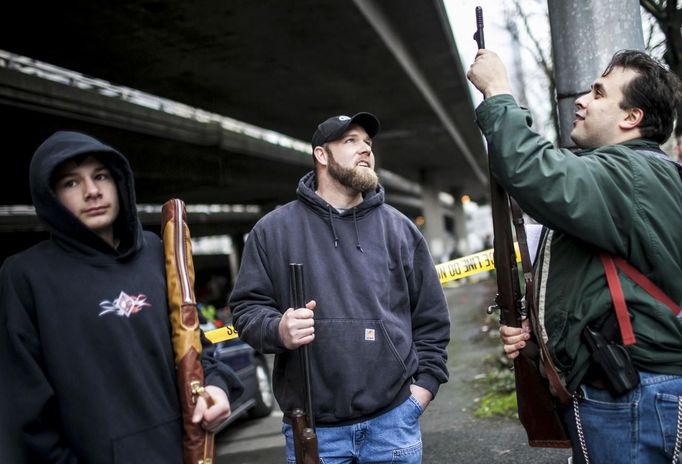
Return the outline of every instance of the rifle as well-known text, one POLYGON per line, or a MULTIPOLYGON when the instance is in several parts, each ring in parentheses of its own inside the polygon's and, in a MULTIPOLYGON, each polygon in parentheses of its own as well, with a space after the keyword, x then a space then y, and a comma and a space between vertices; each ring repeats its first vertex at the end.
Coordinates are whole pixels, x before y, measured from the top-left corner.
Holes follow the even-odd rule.
POLYGON ((183 438, 183 464, 212 464, 214 457, 214 434, 203 429, 200 424, 194 424, 191 419, 198 396, 203 396, 209 406, 213 403, 204 388, 204 375, 201 363, 202 348, 199 322, 194 292, 194 271, 189 230, 185 221, 186 215, 184 203, 178 199, 171 199, 162 206, 162 234, 164 246, 169 314, 172 330, 172 343, 175 356, 176 372, 180 404, 182 412, 183 438))
MULTIPOLYGON (((309 345, 304 345, 298 348, 299 360, 302 370, 304 399, 305 409, 297 408, 292 411, 290 415, 292 425, 296 460, 297 464, 319 464, 318 447, 313 414, 311 388, 309 345)), ((303 276, 303 264, 290 263, 290 281, 293 309, 305 307, 304 281, 303 276)))
MULTIPOLYGON (((505 191, 492 175, 490 149, 488 146, 488 163, 494 238, 493 254, 495 263, 498 292, 493 306, 487 309, 489 314, 495 309, 500 309, 500 323, 513 327, 521 327, 523 318, 529 317, 531 324, 531 338, 519 355, 514 360, 515 383, 519 418, 527 434, 529 445, 535 447, 567 448, 571 446, 562 420, 557 408, 557 397, 564 405, 570 403, 570 396, 559 379, 541 335, 534 301, 532 276, 528 251, 521 212, 505 191), (522 293, 513 240, 511 218, 513 211, 516 232, 523 264, 526 295, 522 293), (543 364, 550 382, 543 376, 535 362, 540 350, 543 364)), ((479 49, 485 48, 482 7, 476 6, 476 20, 477 30, 474 36, 479 49)))

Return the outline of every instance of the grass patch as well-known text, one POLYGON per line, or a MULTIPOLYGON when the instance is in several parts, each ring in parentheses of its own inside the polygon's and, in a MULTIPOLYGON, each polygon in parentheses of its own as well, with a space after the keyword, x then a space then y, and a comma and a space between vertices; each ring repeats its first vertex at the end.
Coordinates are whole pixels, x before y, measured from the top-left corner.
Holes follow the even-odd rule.
POLYGON ((474 411, 474 416, 479 418, 502 417, 514 418, 518 419, 517 402, 515 388, 514 372, 506 366, 496 363, 485 375, 475 381, 483 393, 483 396, 478 400, 477 405, 474 411))

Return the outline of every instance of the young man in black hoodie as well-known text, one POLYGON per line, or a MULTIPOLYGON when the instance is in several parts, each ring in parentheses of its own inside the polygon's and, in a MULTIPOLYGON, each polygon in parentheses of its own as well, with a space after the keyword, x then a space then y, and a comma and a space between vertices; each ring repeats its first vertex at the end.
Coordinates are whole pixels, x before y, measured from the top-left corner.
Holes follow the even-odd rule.
MULTIPOLYGON (((168 316, 163 248, 160 239, 152 233, 143 231, 137 215, 132 171, 126 159, 117 151, 95 139, 76 132, 56 132, 37 149, 30 166, 30 186, 36 213, 51 233, 51 238, 7 259, 0 271, 0 298, 3 390, 7 390, 3 401, 11 401, 10 412, 3 420, 3 435, 13 440, 0 450, 2 462, 59 463, 182 463, 182 431, 168 316)), ((201 397, 198 401, 193 420, 211 431, 231 414, 227 394, 230 375, 226 368, 207 358, 203 361, 208 391, 215 403, 209 408, 201 397)))
MULTIPOLYGON (((420 463, 422 454, 419 416, 449 377, 446 364, 450 327, 448 307, 424 238, 410 220, 384 202, 384 192, 375 173, 372 140, 379 130, 379 121, 370 113, 359 113, 352 117, 336 116, 320 124, 312 139, 315 170, 302 178, 297 187, 298 199, 266 215, 253 229, 246 244, 239 275, 230 300, 240 337, 261 352, 276 354, 273 378, 276 399, 286 413, 303 406, 301 368, 296 348, 309 343, 312 372, 312 394, 320 457, 340 462, 385 462, 420 463), (291 308, 288 263, 303 263, 306 296, 311 300, 304 308, 291 308)), ((289 463, 294 459, 291 427, 285 415, 284 431, 289 463)))

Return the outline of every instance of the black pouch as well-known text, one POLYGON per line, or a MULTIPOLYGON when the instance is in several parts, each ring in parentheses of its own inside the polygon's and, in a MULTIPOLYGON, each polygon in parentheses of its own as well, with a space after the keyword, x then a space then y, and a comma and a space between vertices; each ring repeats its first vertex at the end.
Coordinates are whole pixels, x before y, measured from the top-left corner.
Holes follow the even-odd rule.
POLYGON ((610 392, 618 397, 639 385, 639 377, 638 372, 634 366, 627 350, 623 345, 616 341, 619 334, 615 315, 611 315, 605 322, 599 331, 587 326, 583 331, 582 336, 592 354, 593 367, 596 367, 610 392))

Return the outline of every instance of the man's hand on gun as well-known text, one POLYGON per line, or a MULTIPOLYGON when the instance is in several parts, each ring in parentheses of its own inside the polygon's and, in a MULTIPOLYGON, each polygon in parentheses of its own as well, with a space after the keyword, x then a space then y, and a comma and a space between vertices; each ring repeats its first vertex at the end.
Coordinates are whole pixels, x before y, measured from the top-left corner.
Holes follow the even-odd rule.
POLYGON ((512 94, 511 87, 507 75, 506 68, 497 54, 489 50, 482 49, 477 52, 475 60, 470 67, 467 73, 467 77, 478 90, 483 94, 485 98, 500 94, 512 94))
POLYGON ((228 419, 231 413, 230 403, 226 394, 221 388, 207 384, 205 387, 205 392, 210 399, 210 406, 204 396, 198 396, 196 405, 193 413, 192 420, 195 424, 201 422, 202 427, 209 432, 213 431, 225 421, 228 419))
POLYGON ((314 339, 314 310, 316 306, 316 302, 312 300, 306 304, 304 308, 290 308, 284 313, 279 325, 279 334, 283 344, 288 349, 292 350, 304 345, 311 343, 314 339))
MULTIPOLYGON (((511 87, 507 75, 506 68, 497 54, 489 50, 483 49, 479 49, 475 59, 467 73, 467 77, 478 90, 483 94, 485 98, 500 94, 511 94, 511 87)), ((515 359, 526 345, 526 341, 530 338, 530 332, 528 320, 524 320, 521 328, 504 325, 500 326, 500 335, 503 343, 506 356, 510 359, 515 359)))
POLYGON ((520 354, 520 350, 526 346, 526 341, 530 339, 530 331, 529 322, 527 319, 522 322, 522 327, 513 327, 505 325, 501 325, 500 330, 500 335, 504 346, 504 350, 507 357, 512 360, 516 358, 520 354))

